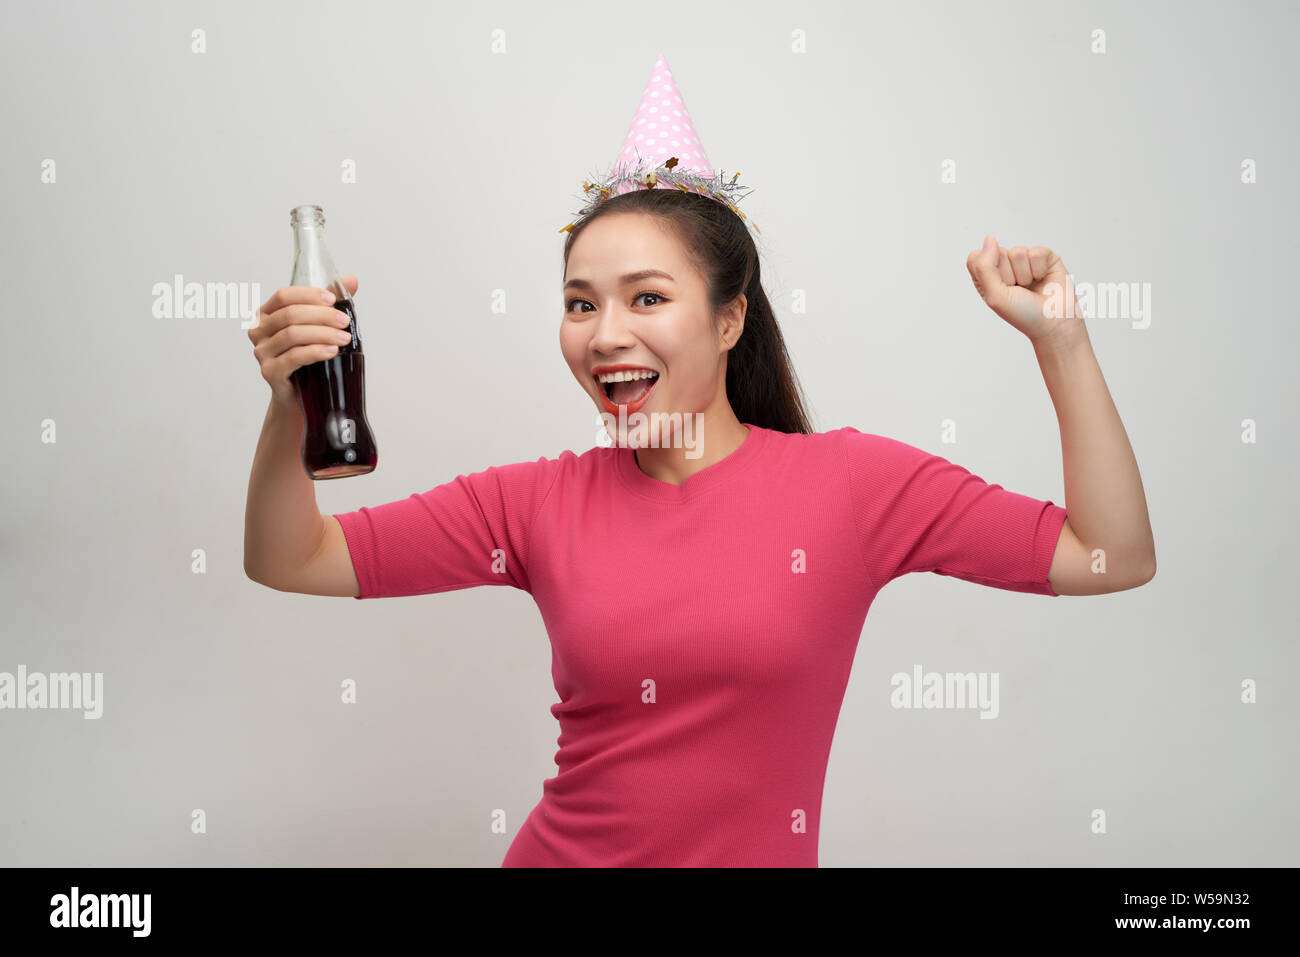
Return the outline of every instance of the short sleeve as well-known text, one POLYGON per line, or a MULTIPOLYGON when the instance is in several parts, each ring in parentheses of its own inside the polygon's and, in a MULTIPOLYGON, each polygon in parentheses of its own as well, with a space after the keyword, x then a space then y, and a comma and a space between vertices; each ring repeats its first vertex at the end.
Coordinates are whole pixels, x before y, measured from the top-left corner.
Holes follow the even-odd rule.
POLYGON ((841 428, 856 528, 867 573, 877 588, 907 573, 928 571, 1002 589, 1057 597, 1047 580, 1067 510, 1049 501, 1010 491, 985 480, 947 459, 894 439, 841 428))
POLYGON ((392 502, 334 515, 343 530, 360 588, 359 599, 420 595, 484 585, 506 585, 529 591, 528 564, 531 530, 552 486, 558 479, 562 460, 542 458, 537 461, 492 467, 480 472, 460 476, 435 488, 392 502))

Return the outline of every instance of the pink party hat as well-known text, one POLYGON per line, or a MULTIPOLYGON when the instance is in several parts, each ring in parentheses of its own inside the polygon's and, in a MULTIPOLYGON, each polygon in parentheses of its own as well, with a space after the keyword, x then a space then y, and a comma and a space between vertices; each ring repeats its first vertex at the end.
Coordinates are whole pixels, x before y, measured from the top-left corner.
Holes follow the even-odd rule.
MULTIPOLYGON (((674 188, 703 194, 726 205, 742 218, 746 218, 734 203, 750 189, 737 183, 738 172, 727 183, 711 168, 665 57, 661 53, 656 60, 639 106, 611 171, 597 181, 583 184, 588 204, 576 214, 582 218, 611 196, 646 188, 674 188)), ((576 220, 561 228, 560 232, 568 231, 576 224, 576 220)))
MULTIPOLYGON (((650 165, 658 165, 675 156, 679 161, 675 168, 677 172, 691 172, 708 179, 713 179, 713 173, 695 131, 692 121, 662 52, 656 61, 636 113, 615 163, 634 166, 643 158, 650 161, 650 165)), ((625 183, 617 190, 621 193, 636 188, 634 184, 625 183)))

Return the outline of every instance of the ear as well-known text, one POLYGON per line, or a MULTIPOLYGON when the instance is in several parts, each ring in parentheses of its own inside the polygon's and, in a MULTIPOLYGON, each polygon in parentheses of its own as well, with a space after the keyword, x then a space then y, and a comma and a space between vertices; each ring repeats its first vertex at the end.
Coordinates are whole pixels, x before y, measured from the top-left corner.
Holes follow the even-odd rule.
POLYGON ((727 352, 734 346, 743 332, 747 302, 745 295, 741 294, 721 311, 719 332, 722 345, 727 352))

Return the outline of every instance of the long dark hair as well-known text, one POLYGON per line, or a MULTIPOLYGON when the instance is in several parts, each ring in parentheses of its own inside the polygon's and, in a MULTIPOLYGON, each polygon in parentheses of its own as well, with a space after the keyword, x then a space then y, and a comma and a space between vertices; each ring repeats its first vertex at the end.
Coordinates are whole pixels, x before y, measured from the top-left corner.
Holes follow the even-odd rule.
POLYGON ((645 188, 610 197, 571 227, 563 249, 563 262, 566 272, 571 248, 585 227, 600 217, 617 213, 640 212, 657 216, 670 226, 697 263, 706 278, 713 315, 742 294, 747 298, 743 332, 728 354, 726 374, 726 396, 739 421, 785 433, 812 433, 801 390, 792 368, 783 337, 761 282, 758 250, 744 219, 715 199, 673 188, 645 188))

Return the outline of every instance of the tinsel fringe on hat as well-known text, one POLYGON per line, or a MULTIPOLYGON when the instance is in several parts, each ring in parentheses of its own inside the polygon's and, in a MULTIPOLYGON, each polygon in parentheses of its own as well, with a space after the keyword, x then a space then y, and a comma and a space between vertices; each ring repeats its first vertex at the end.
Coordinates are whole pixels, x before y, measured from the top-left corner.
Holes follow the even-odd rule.
POLYGON ((576 219, 558 231, 569 231, 582 219, 611 197, 620 194, 624 185, 653 189, 666 184, 688 192, 696 192, 724 204, 761 234, 759 227, 736 206, 736 202, 748 195, 753 189, 737 183, 739 172, 735 173, 730 181, 725 181, 721 170, 710 178, 685 170, 677 172, 678 158, 673 156, 658 166, 650 166, 637 150, 637 159, 633 162, 616 164, 608 174, 594 182, 585 182, 583 188, 587 204, 575 214, 576 219))

